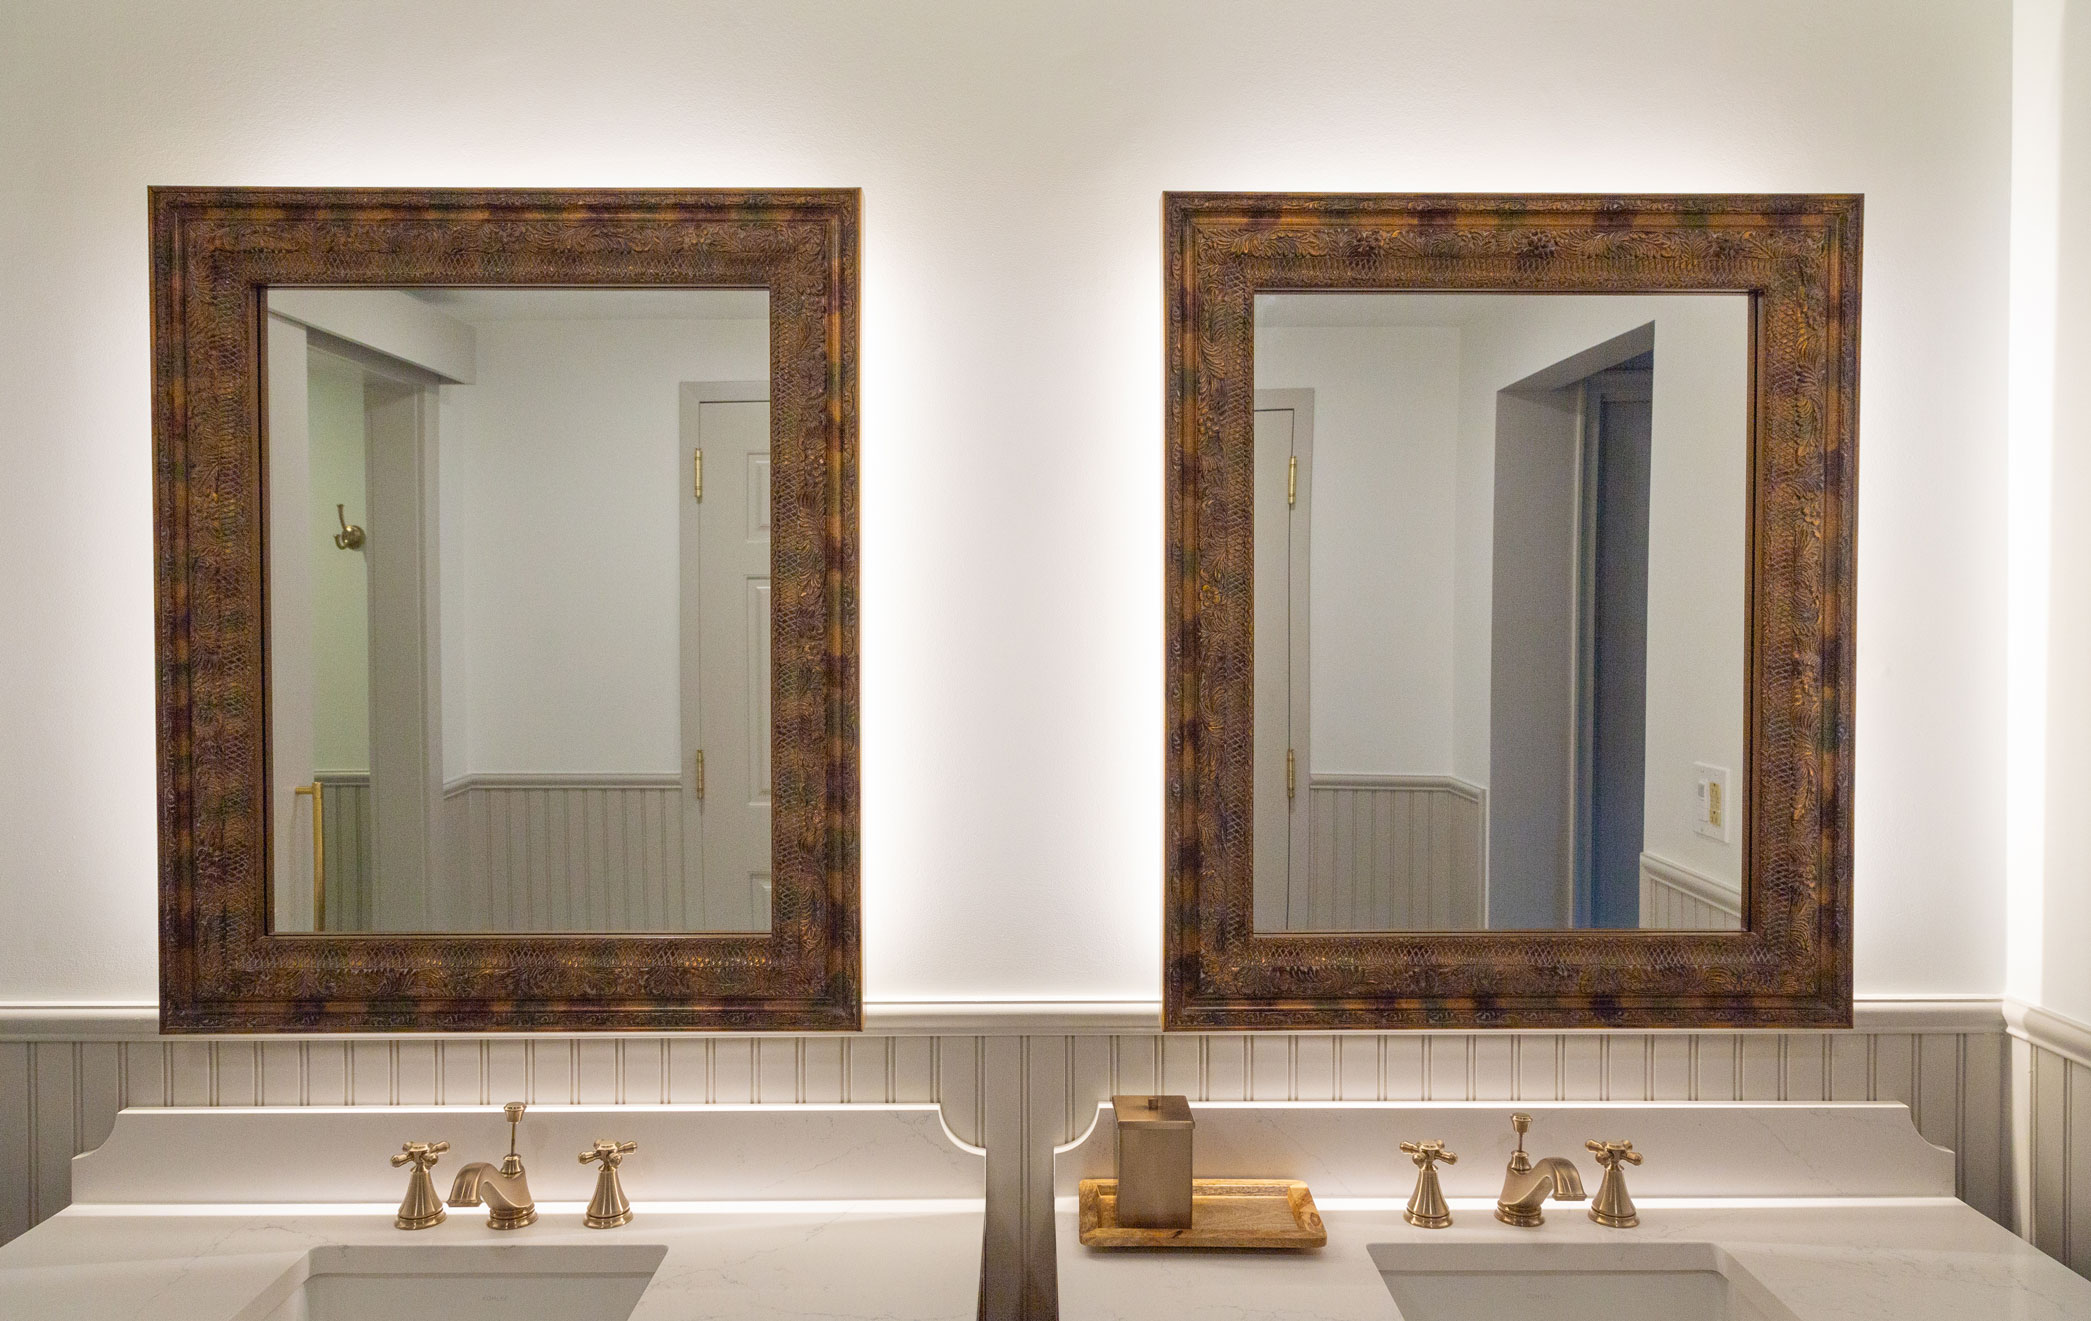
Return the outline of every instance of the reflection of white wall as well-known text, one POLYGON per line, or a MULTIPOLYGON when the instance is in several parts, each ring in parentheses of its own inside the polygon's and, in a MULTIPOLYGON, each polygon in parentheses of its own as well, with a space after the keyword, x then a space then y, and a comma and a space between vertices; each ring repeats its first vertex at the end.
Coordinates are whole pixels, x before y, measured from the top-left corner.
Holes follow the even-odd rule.
POLYGON ((341 503, 351 524, 366 524, 365 412, 362 368, 318 350, 309 355, 308 401, 310 505, 308 523, 311 605, 313 768, 323 773, 370 770, 370 677, 368 572, 363 551, 337 548, 332 538, 339 529, 336 506, 341 503))
POLYGON ((1453 432, 1456 424, 1458 331, 1439 327, 1263 326, 1256 333, 1256 388, 1315 390, 1314 460, 1301 481, 1312 483, 1310 752, 1312 773, 1445 774, 1452 766, 1453 432))
POLYGON ((769 358, 766 320, 623 320, 483 321, 477 325, 477 382, 441 388, 446 698, 468 709, 446 722, 446 738, 463 735, 464 747, 446 747, 445 778, 474 773, 677 772, 679 759, 678 502, 688 491, 687 460, 679 453, 679 382, 765 378, 769 358))
POLYGON ((1646 828, 1647 849, 1730 885, 1740 883, 1740 830, 1724 845, 1692 834, 1694 762, 1728 766, 1741 784, 1744 715, 1745 496, 1747 473, 1747 302, 1741 297, 1539 297, 1498 299, 1501 307, 1466 323, 1462 339, 1457 580, 1457 774, 1488 784, 1491 597, 1497 392, 1585 349, 1653 321, 1655 329, 1647 680, 1649 693, 1646 828))

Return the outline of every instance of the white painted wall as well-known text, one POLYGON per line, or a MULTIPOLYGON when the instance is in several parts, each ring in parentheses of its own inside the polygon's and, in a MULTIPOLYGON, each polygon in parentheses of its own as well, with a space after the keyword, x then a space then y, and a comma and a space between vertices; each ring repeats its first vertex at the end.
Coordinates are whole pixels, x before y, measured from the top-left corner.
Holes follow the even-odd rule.
POLYGON ((154 7, 10 2, 0 7, 0 398, 0 693, 0 999, 151 1000, 156 987, 150 420, 145 191, 147 184, 859 185, 866 189, 862 398, 865 988, 874 1000, 993 997, 1154 998, 1160 983, 1162 430, 1159 199, 1161 189, 1851 190, 1867 193, 1857 801, 1857 989, 1864 994, 1993 991, 2001 982, 2002 564, 2010 8, 1957 0, 1475 0, 1317 0, 1278 8, 1227 0, 831 3, 632 0, 612 20, 573 5, 278 4, 223 0, 154 7))
POLYGON ((2039 1004, 2083 1023, 2091 1023, 2091 963, 2084 946, 2091 929, 2091 732, 2091 254, 2083 240, 2091 227, 2091 2, 2071 0, 2062 6, 2057 156, 2053 308, 2052 447, 2053 481, 2047 765, 2044 897, 2041 914, 2039 1004))
POLYGON ((1458 331, 1444 327, 1260 326, 1255 341, 1257 389, 1307 388, 1315 392, 1313 457, 1300 480, 1312 486, 1310 687, 1311 772, 1322 774, 1449 774, 1452 756, 1454 435, 1457 425, 1458 331))
POLYGON ((362 368, 326 353, 313 351, 308 358, 308 502, 306 546, 310 583, 312 765, 315 770, 331 772, 370 772, 370 650, 369 575, 363 552, 335 546, 341 517, 358 526, 371 523, 366 501, 365 406, 362 368))
POLYGON ((446 729, 445 778, 488 773, 677 773, 680 766, 680 501, 689 497, 689 462, 681 447, 679 384, 767 377, 768 327, 766 319, 630 319, 490 320, 477 323, 477 382, 441 387, 446 705, 465 705, 463 721, 446 729))

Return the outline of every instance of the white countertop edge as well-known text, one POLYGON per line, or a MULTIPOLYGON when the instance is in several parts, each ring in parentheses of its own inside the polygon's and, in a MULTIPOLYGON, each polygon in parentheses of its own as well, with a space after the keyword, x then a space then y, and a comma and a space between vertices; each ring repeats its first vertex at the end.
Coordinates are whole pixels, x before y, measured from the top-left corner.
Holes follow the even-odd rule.
MULTIPOLYGON (((983 1213, 985 1198, 884 1198, 876 1199, 747 1201, 633 1201, 634 1216, 707 1215, 757 1216, 766 1215, 926 1215, 983 1213)), ((57 1214, 82 1218, 127 1218, 152 1216, 254 1218, 369 1216, 391 1219, 399 1212, 395 1203, 74 1203, 57 1214)), ((589 1205, 582 1201, 542 1201, 535 1204, 544 1215, 581 1215, 589 1205)))
MULTIPOLYGON (((1959 1199, 1948 1196, 1928 1197, 1764 1197, 1634 1197, 1636 1207, 1658 1210, 1872 1209, 1950 1207, 1965 1205, 1959 1199)), ((1406 1198, 1315 1197, 1315 1208, 1322 1212, 1399 1212, 1406 1208, 1406 1198)), ((1490 1211, 1497 1205, 1494 1199, 1482 1197, 1450 1197, 1445 1200, 1452 1211, 1490 1211)), ((1079 1210, 1079 1196, 1065 1195, 1054 1198, 1056 1214, 1072 1214, 1079 1210)))

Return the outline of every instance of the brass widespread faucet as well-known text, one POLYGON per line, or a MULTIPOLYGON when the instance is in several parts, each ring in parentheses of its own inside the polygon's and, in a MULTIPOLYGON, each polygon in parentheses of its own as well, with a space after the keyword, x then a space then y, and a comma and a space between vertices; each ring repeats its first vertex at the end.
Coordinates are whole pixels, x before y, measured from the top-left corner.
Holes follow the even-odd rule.
POLYGON ((1516 1113, 1511 1116, 1512 1125, 1518 1136, 1516 1148, 1508 1164, 1505 1181, 1495 1214, 1498 1221, 1515 1226, 1532 1227, 1543 1223, 1542 1205, 1549 1195, 1560 1201, 1583 1201, 1587 1196, 1574 1161, 1564 1157, 1546 1157, 1534 1163, 1524 1151, 1524 1139, 1531 1122, 1530 1114, 1516 1113))
POLYGON ((498 1167, 484 1161, 468 1164, 458 1171, 448 1201, 451 1207, 478 1206, 484 1201, 489 1210, 488 1225, 495 1230, 518 1229, 537 1220, 537 1211, 529 1189, 523 1163, 516 1149, 516 1127, 526 1109, 525 1103, 511 1102, 502 1108, 511 1128, 510 1151, 498 1167))

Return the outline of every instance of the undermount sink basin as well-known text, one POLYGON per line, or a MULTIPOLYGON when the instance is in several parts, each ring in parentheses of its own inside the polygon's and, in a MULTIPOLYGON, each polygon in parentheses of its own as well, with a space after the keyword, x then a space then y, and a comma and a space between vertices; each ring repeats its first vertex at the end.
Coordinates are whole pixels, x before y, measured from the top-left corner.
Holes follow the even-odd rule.
POLYGON ((393 1246, 327 1246, 309 1252, 304 1279, 264 1321, 368 1321, 372 1318, 430 1317, 458 1321, 627 1321, 667 1251, 661 1245, 543 1246, 451 1246, 405 1244, 393 1246))
POLYGON ((1791 1312, 1715 1245, 1702 1243, 1465 1243, 1373 1245, 1372 1255, 1405 1321, 1484 1321, 1513 1316, 1544 1316, 1550 1321, 1793 1321, 1791 1312))

